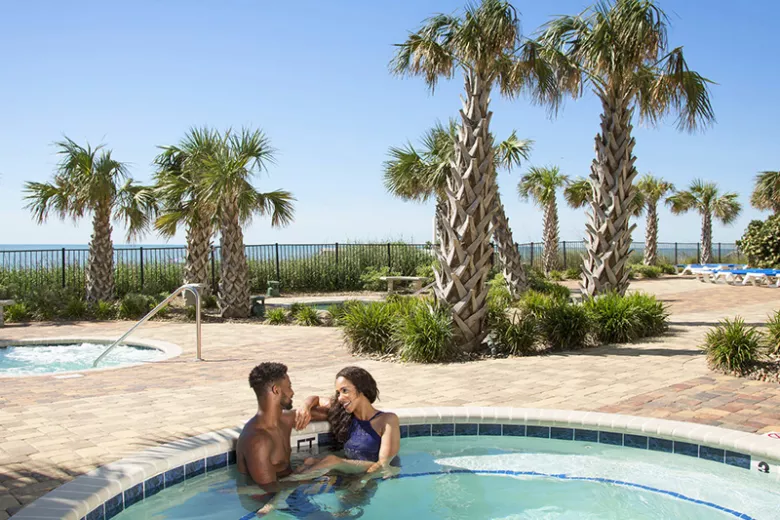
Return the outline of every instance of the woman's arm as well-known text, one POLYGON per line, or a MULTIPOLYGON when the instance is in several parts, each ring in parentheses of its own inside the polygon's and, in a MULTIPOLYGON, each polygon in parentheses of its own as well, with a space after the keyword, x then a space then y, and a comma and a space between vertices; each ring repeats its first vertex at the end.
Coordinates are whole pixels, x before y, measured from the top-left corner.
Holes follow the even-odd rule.
POLYGON ((400 428, 398 416, 389 412, 387 415, 387 421, 382 435, 378 461, 367 469, 369 473, 387 467, 396 456, 400 450, 400 428))

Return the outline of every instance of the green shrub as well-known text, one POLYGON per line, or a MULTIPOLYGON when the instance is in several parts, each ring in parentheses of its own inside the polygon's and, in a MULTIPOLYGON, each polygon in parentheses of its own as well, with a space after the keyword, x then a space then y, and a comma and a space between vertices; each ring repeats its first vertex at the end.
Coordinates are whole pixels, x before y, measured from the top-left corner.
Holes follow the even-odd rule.
POLYGON ((84 319, 87 315, 89 310, 87 303, 83 300, 79 298, 71 297, 66 303, 61 315, 67 319, 78 320, 84 319))
POLYGON ((393 334, 396 318, 397 305, 381 302, 373 302, 363 305, 350 305, 342 318, 345 340, 350 350, 354 353, 391 353, 396 351, 396 345, 393 339, 393 334))
POLYGON ((743 236, 736 243, 739 250, 747 256, 749 264, 754 267, 767 268, 773 268, 780 265, 780 215, 774 215, 767 218, 766 221, 754 220, 749 223, 743 236))
POLYGON ((488 281, 488 293, 487 300, 489 305, 495 305, 504 308, 510 305, 512 301, 512 297, 503 274, 498 274, 488 281))
POLYGON ((742 318, 737 317, 733 320, 725 319, 707 333, 704 343, 701 348, 705 351, 709 365, 716 369, 744 374, 758 361, 760 346, 762 339, 761 334, 753 327, 746 326, 742 318))
POLYGON ((92 311, 94 315, 97 320, 110 320, 116 318, 116 307, 112 302, 108 302, 103 300, 100 300, 92 306, 92 311))
POLYGON ((287 311, 283 308, 272 308, 266 312, 266 322, 271 325, 280 325, 288 323, 288 316, 287 311))
POLYGON ((513 309, 495 309, 489 315, 489 332, 487 341, 489 346, 498 354, 515 355, 523 356, 532 354, 536 352, 535 346, 538 338, 538 329, 537 318, 529 313, 519 312, 513 309))
POLYGON ((322 324, 318 311, 314 307, 310 306, 305 306, 299 310, 295 316, 295 320, 298 325, 309 326, 318 326, 322 324))
POLYGON ((563 274, 561 271, 555 270, 551 270, 548 274, 548 279, 554 281, 561 281, 564 279, 563 274))
POLYGON ((593 320, 594 330, 598 340, 605 343, 622 343, 632 341, 642 336, 643 325, 638 312, 629 299, 613 292, 602 295, 584 302, 584 306, 593 320))
POLYGON ((142 318, 145 315, 154 307, 154 299, 146 295, 130 293, 126 295, 120 300, 118 314, 121 319, 129 319, 133 320, 142 318))
POLYGON ((543 293, 532 290, 524 292, 517 306, 524 311, 540 319, 544 313, 554 302, 559 303, 563 303, 561 299, 552 294, 543 293))
POLYGON ((22 322, 27 321, 31 318, 30 313, 25 303, 19 302, 9 306, 5 308, 5 319, 9 322, 22 322))
POLYGON ((543 310, 539 319, 539 330, 542 337, 551 350, 556 351, 577 349, 586 345, 591 329, 591 321, 587 312, 581 305, 569 303, 558 299, 550 299, 547 307, 543 310))
POLYGON ((74 296, 60 287, 39 287, 34 289, 23 298, 22 302, 26 304, 32 319, 39 320, 49 320, 61 315, 67 303, 74 296))
POLYGON ((435 305, 426 304, 415 306, 411 312, 401 317, 394 331, 394 342, 400 346, 400 355, 402 360, 411 362, 430 363, 446 361, 452 358, 455 352, 453 341, 452 314, 446 307, 435 305))
POLYGON ((400 276, 401 274, 397 271, 392 271, 386 266, 378 268, 372 266, 365 269, 360 276, 360 282, 363 289, 370 291, 384 291, 387 287, 387 282, 383 280, 380 280, 380 277, 389 276, 400 276))
POLYGON ((635 273, 640 275, 644 278, 651 279, 655 279, 659 277, 663 274, 663 270, 657 266, 651 266, 643 264, 633 264, 628 267, 635 273))
POLYGON ((202 304, 204 308, 209 309, 216 309, 217 307, 217 299, 216 295, 212 294, 209 294, 202 299, 202 304))
POLYGON ((636 292, 624 297, 634 308, 641 325, 638 337, 644 337, 658 335, 664 333, 668 328, 669 311, 663 302, 657 300, 655 296, 646 293, 636 292))
POLYGON ((416 268, 414 276, 423 277, 430 282, 434 280, 434 266, 436 265, 436 261, 431 263, 425 264, 420 265, 416 268))
POLYGON ((195 321, 197 316, 197 310, 196 306, 192 305, 189 305, 185 307, 185 315, 188 321, 195 321))
POLYGON ((10 284, 0 284, 0 300, 11 299, 16 299, 18 296, 18 289, 14 285, 10 284))
POLYGON ((777 356, 780 356, 780 311, 776 311, 773 315, 770 316, 766 324, 767 330, 765 336, 765 342, 767 346, 769 354, 777 356))
POLYGON ((569 280, 577 280, 581 278, 582 273, 580 268, 576 268, 573 267, 566 269, 564 273, 565 278, 569 280))
POLYGON ((674 265, 667 263, 659 263, 658 266, 661 270, 663 274, 672 275, 678 274, 677 273, 677 271, 674 265))
POLYGON ((305 303, 299 302, 293 302, 289 307, 289 313, 291 317, 293 319, 297 317, 298 313, 306 307, 305 303))
POLYGON ((330 317, 330 325, 339 325, 343 316, 346 311, 346 306, 342 303, 337 303, 328 306, 326 310, 330 317))

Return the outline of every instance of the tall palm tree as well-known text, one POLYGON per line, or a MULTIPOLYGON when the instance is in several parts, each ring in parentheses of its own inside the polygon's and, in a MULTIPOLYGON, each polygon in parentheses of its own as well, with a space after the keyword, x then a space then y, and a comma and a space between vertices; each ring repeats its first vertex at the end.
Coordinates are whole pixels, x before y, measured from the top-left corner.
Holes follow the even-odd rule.
MULTIPOLYGON (((416 149, 410 142, 404 147, 391 147, 389 151, 390 159, 384 163, 384 177, 386 189, 403 200, 424 202, 435 196, 436 200, 436 214, 435 218, 438 241, 445 239, 444 225, 447 218, 447 208, 446 197, 447 179, 454 156, 458 129, 455 121, 451 120, 446 128, 439 123, 425 133, 421 140, 422 148, 416 149)), ((505 279, 511 292, 516 295, 526 289, 527 277, 522 264, 518 249, 513 240, 503 206, 497 195, 492 231, 505 279)), ((522 161, 528 159, 532 145, 532 141, 519 139, 514 131, 506 140, 494 147, 495 166, 509 170, 520 165, 522 161)))
POLYGON ((647 265, 656 265, 657 259, 658 220, 657 207, 658 201, 669 193, 675 190, 674 184, 659 178, 655 177, 650 174, 645 174, 637 183, 637 191, 640 201, 638 206, 640 211, 646 211, 646 237, 644 247, 644 263, 647 265))
POLYGON ((707 263, 711 262, 712 240, 712 223, 713 217, 726 225, 732 223, 739 215, 741 211, 741 205, 737 199, 738 194, 733 192, 720 194, 716 183, 695 179, 687 190, 678 192, 666 199, 667 204, 669 204, 673 213, 682 214, 692 210, 698 211, 702 218, 701 240, 702 244, 701 255, 701 263, 707 263))
POLYGON ((632 227, 629 223, 634 193, 633 181, 637 173, 634 164, 632 128, 633 112, 638 109, 641 120, 654 123, 670 113, 677 113, 678 129, 692 131, 715 121, 707 89, 710 81, 688 68, 681 46, 669 51, 667 44, 667 15, 651 0, 616 0, 600 2, 578 15, 558 17, 547 24, 539 41, 548 51, 564 57, 582 71, 580 78, 581 86, 589 86, 602 103, 601 128, 596 138, 596 157, 592 164, 590 177, 594 188, 586 229, 588 254, 583 267, 582 292, 589 297, 612 289, 623 294, 629 285, 626 263, 630 253, 632 227))
POLYGON ((112 239, 112 220, 124 222, 127 228, 127 240, 133 240, 149 227, 155 206, 154 196, 150 189, 136 184, 129 178, 126 165, 114 159, 111 152, 102 145, 92 148, 88 143, 84 148, 66 137, 64 141, 55 143, 59 149, 57 153, 62 156, 51 183, 27 182, 25 186, 27 205, 39 224, 45 223, 51 211, 64 221, 68 217, 76 221, 88 214, 92 214, 93 233, 90 240, 88 262, 86 270, 86 297, 88 301, 109 300, 114 297, 114 253, 112 239))
POLYGON ((780 171, 764 171, 756 176, 754 191, 751 196, 751 205, 757 209, 772 211, 775 215, 780 214, 780 171))
POLYGON ((556 197, 558 189, 567 184, 568 177, 562 174, 557 166, 550 167, 532 167, 521 179, 518 185, 518 194, 524 199, 533 198, 538 205, 544 209, 543 234, 544 247, 543 260, 543 268, 547 274, 558 267, 558 253, 559 227, 557 203, 556 197))
POLYGON ((537 46, 532 42, 522 42, 517 12, 509 3, 499 0, 483 0, 477 5, 468 5, 462 16, 438 14, 430 18, 400 45, 391 64, 393 72, 400 75, 421 76, 432 91, 440 77, 451 78, 458 70, 464 75, 465 93, 454 159, 447 180, 447 219, 442 227, 445 235, 437 252, 440 266, 435 272, 437 298, 452 306, 456 345, 463 350, 477 350, 486 336, 487 298, 487 278, 492 255, 490 244, 491 226, 497 205, 492 139, 489 126, 490 122, 489 100, 493 86, 499 86, 503 92, 510 95, 525 90, 533 93, 538 100, 553 103, 558 99, 558 78, 544 60, 537 56, 537 46))
POLYGON ((211 246, 211 240, 214 230, 214 208, 205 200, 202 180, 205 169, 205 161, 214 151, 220 140, 219 132, 206 128, 192 128, 177 146, 162 147, 162 152, 156 157, 155 190, 160 207, 155 227, 163 236, 170 237, 174 236, 179 225, 185 225, 187 234, 186 238, 187 248, 184 278, 185 283, 201 284, 203 296, 211 294, 211 285, 209 279, 209 265, 211 246))
POLYGON ((219 305, 222 316, 228 318, 243 318, 250 315, 250 290, 242 227, 250 222, 255 214, 270 215, 272 226, 284 226, 293 220, 293 197, 290 192, 279 190, 263 193, 257 191, 251 183, 254 176, 267 169, 267 164, 274 161, 274 152, 267 137, 261 131, 244 129, 239 132, 228 131, 220 137, 213 151, 204 158, 202 178, 203 199, 214 211, 219 224, 221 267, 219 291, 219 305))

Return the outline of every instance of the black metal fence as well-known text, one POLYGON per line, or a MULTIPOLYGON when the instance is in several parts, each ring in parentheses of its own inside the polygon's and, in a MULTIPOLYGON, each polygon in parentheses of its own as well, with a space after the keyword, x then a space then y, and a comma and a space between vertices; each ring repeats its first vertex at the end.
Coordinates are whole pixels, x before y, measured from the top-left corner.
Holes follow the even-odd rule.
MULTIPOLYGON (((434 254, 430 244, 382 243, 365 244, 271 244, 246 246, 251 290, 263 293, 269 280, 278 280, 285 291, 338 291, 363 289, 367 272, 385 270, 394 274, 413 275, 429 270, 434 254)), ((12 286, 17 293, 29 294, 42 289, 61 289, 83 294, 88 253, 86 248, 61 248, 28 250, 0 250, 0 292, 12 286)), ((183 283, 186 248, 181 246, 119 247, 114 249, 115 280, 118 296, 137 291, 152 294, 172 291, 183 283)), ((701 252, 700 243, 667 243, 658 243, 658 254, 661 261, 674 264, 699 262, 701 252)), ((586 244, 581 241, 559 242, 559 266, 563 269, 580 267, 586 244)), ((733 243, 714 243, 713 248, 713 262, 744 262, 744 257, 733 243)), ((543 243, 518 244, 519 251, 525 262, 537 267, 542 267, 543 243)), ((212 286, 217 291, 221 260, 219 247, 213 247, 209 267, 212 286)), ((644 243, 633 243, 634 261, 641 262, 644 243)))

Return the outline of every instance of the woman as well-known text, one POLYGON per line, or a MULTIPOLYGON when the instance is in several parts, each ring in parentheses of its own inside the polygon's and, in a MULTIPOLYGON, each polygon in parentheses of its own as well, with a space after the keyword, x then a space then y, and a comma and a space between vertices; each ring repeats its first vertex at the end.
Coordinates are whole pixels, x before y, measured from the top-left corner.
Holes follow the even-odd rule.
POLYGON ((334 438, 338 447, 343 448, 344 458, 330 455, 320 460, 306 459, 304 473, 334 470, 346 473, 375 472, 397 465, 397 457, 400 447, 400 429, 398 417, 393 413, 379 411, 372 406, 379 394, 375 380, 368 371, 359 367, 350 366, 343 369, 336 376, 336 395, 330 399, 314 396, 307 398, 301 413, 301 422, 308 423, 312 415, 316 417, 327 417, 334 438))

